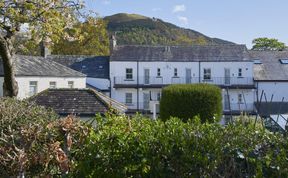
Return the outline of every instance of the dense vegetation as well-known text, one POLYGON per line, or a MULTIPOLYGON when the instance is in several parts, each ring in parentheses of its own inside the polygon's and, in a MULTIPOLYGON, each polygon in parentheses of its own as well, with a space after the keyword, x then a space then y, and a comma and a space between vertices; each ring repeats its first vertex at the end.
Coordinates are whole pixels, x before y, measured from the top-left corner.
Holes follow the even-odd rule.
POLYGON ((112 116, 105 119, 98 117, 98 127, 94 130, 91 133, 80 161, 77 168, 76 177, 186 177, 288 177, 287 149, 288 141, 284 136, 268 132, 260 126, 255 127, 250 121, 243 118, 233 124, 223 127, 218 124, 201 124, 200 120, 196 118, 185 123, 179 119, 173 118, 165 122, 159 120, 155 121, 138 116, 131 119, 123 116, 112 116))
POLYGON ((70 116, 64 119, 59 119, 53 112, 23 101, 18 101, 14 99, 0 99, 0 119, 1 123, 0 144, 0 177, 18 176, 35 177, 54 177, 58 176, 81 177, 288 177, 288 171, 288 141, 284 135, 271 133, 262 128, 261 124, 255 124, 243 116, 239 120, 224 127, 216 123, 202 123, 198 117, 185 123, 175 117, 165 122, 158 120, 154 121, 139 115, 133 117, 119 116, 107 113, 105 117, 98 115, 95 120, 97 126, 93 128, 70 116))
POLYGON ((193 84, 185 85, 179 84, 181 85, 171 85, 163 89, 162 93, 162 97, 160 103, 160 118, 163 120, 168 120, 171 116, 180 118, 184 121, 199 115, 203 123, 207 121, 210 122, 219 121, 222 114, 222 97, 220 88, 214 85, 204 84, 193 84))
POLYGON ((73 170, 73 161, 77 163, 76 156, 78 151, 80 151, 83 143, 88 133, 88 128, 81 122, 71 117, 68 117, 60 121, 59 118, 54 112, 24 101, 19 101, 9 98, 5 99, 1 98, 0 103, 0 177, 21 177, 25 174, 26 177, 38 176, 43 177, 51 175, 60 175, 73 170))
POLYGON ((277 39, 269 38, 263 37, 265 38, 257 38, 252 41, 253 46, 252 49, 252 50, 265 51, 282 51, 286 48, 285 43, 278 41, 277 39))
POLYGON ((196 31, 188 29, 184 29, 163 21, 159 19, 154 18, 150 18, 143 16, 135 14, 127 14, 122 13, 109 16, 104 18, 104 20, 108 21, 108 30, 110 34, 117 33, 117 42, 120 44, 125 44, 148 45, 160 45, 158 44, 167 45, 196 45, 219 44, 233 44, 230 42, 215 38, 210 38, 196 31))

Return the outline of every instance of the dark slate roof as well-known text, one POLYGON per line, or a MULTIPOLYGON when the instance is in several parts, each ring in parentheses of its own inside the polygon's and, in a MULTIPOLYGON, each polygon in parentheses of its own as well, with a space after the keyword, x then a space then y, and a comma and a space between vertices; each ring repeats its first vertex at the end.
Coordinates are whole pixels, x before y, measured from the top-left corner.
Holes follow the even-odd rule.
POLYGON ((127 110, 126 106, 98 92, 90 89, 48 89, 30 98, 29 100, 47 108, 51 108, 55 110, 59 115, 63 115, 74 114, 81 116, 93 116, 98 113, 104 113, 109 110, 109 106, 111 106, 118 111, 123 113, 127 110))
POLYGON ((271 115, 286 114, 288 114, 288 102, 264 102, 260 103, 256 103, 255 105, 259 114, 263 117, 267 117, 271 115))
MULTIPOLYGON (((17 55, 15 58, 14 62, 15 66, 15 75, 18 76, 41 76, 62 77, 85 77, 85 75, 79 72, 62 65, 56 62, 50 61, 42 57, 38 56, 28 56, 17 55)), ((4 74, 2 61, 0 58, 0 76, 3 76, 4 74)))
POLYGON ((80 72, 87 75, 87 77, 109 79, 109 56, 84 56, 78 55, 49 55, 51 56, 47 56, 47 59, 54 61, 71 68, 80 72))
POLYGON ((249 51, 250 56, 252 60, 254 59, 258 59, 263 63, 261 64, 254 64, 254 79, 260 81, 287 81, 288 79, 288 64, 281 64, 279 60, 280 59, 288 59, 288 51, 249 51))
POLYGON ((196 46, 198 45, 188 46, 132 46, 126 45, 128 46, 116 46, 110 58, 110 61, 165 61, 178 62, 201 61, 238 61, 249 60, 249 57, 247 49, 245 45, 202 45, 196 46))

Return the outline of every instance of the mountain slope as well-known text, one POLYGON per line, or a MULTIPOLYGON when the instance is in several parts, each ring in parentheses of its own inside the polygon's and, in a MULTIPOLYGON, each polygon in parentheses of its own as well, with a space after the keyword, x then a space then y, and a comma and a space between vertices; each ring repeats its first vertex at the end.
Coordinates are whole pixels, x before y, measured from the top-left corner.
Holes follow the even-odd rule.
POLYGON ((141 15, 135 14, 129 14, 122 13, 109 16, 104 18, 108 23, 108 30, 110 34, 117 33, 117 43, 120 44, 150 45, 198 45, 221 44, 234 44, 234 43, 216 38, 211 38, 194 30, 181 28, 177 26, 170 23, 165 22, 159 19, 146 17, 141 15))

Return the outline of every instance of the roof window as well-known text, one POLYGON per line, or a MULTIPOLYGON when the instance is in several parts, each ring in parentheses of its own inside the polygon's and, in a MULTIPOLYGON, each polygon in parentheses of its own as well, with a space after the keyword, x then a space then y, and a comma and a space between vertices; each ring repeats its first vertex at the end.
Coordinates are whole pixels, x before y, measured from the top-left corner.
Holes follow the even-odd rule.
POLYGON ((259 59, 254 59, 253 62, 254 60, 254 64, 262 64, 261 60, 259 59))
POLYGON ((280 63, 283 64, 288 64, 288 59, 279 59, 280 63))

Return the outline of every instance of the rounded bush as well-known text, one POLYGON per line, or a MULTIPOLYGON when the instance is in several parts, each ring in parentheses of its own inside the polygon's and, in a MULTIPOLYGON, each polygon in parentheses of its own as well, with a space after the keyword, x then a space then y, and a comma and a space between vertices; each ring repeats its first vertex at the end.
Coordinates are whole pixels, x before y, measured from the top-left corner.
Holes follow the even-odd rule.
POLYGON ((222 100, 221 89, 215 85, 205 84, 190 84, 188 85, 184 84, 179 85, 171 85, 163 89, 162 93, 162 97, 160 103, 160 118, 165 121, 171 117, 179 117, 185 122, 190 118, 192 118, 196 116, 200 117, 202 122, 207 122, 219 121, 221 117, 222 113, 222 100))

